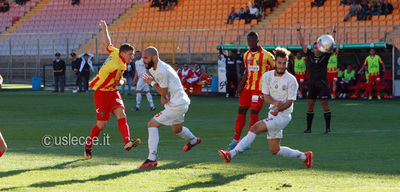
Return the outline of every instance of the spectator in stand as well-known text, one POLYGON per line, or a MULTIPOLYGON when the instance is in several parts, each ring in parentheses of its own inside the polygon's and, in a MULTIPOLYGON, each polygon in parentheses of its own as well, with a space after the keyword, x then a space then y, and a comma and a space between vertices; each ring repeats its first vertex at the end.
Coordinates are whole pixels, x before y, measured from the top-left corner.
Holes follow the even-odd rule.
POLYGON ((168 5, 169 0, 161 0, 161 6, 159 7, 159 11, 164 11, 168 11, 168 9, 166 10, 166 8, 168 5))
POLYGON ((348 95, 349 93, 348 86, 353 85, 355 80, 355 72, 352 68, 352 65, 350 64, 346 67, 348 68, 344 70, 342 78, 340 82, 340 86, 339 87, 341 91, 339 98, 343 98, 344 99, 346 98, 346 94, 348 95))
POLYGON ((71 0, 71 5, 75 6, 73 5, 79 5, 80 1, 81 0, 71 0))
POLYGON ((168 2, 168 6, 167 11, 170 10, 172 11, 177 2, 177 0, 169 0, 168 2))
POLYGON ((90 71, 94 72, 94 70, 92 60, 94 57, 94 55, 89 53, 85 53, 78 56, 82 61, 79 70, 80 76, 83 86, 83 91, 86 93, 88 93, 88 87, 89 83, 90 71))
POLYGON ((71 66, 72 72, 73 70, 75 74, 77 79, 76 80, 76 89, 72 92, 75 93, 82 92, 82 83, 79 73, 80 75, 79 71, 82 60, 79 58, 77 58, 75 53, 71 53, 70 55, 72 60, 71 62, 71 66))
POLYGON ((351 5, 351 0, 341 0, 339 6, 350 5, 351 5))
POLYGON ((179 66, 179 64, 175 63, 174 65, 174 69, 178 75, 180 80, 182 79, 182 70, 179 66))
POLYGON ((369 19, 370 21, 373 15, 377 15, 380 16, 382 9, 381 10, 382 6, 381 4, 378 0, 378 2, 374 2, 374 4, 372 4, 370 8, 371 8, 369 16, 369 19))
MULTIPOLYGON (((182 85, 185 86, 187 82, 187 79, 191 77, 192 73, 192 71, 188 66, 188 64, 184 64, 184 67, 181 74, 182 74, 181 81, 182 85)), ((185 87, 184 86, 185 92, 187 91, 185 87)))
POLYGON ((194 64, 194 67, 192 75, 187 80, 187 82, 185 86, 185 90, 187 90, 187 93, 191 95, 193 93, 194 87, 197 83, 198 82, 200 81, 200 76, 201 78, 202 73, 201 69, 200 69, 198 64, 194 64))
POLYGON ((4 1, 0 1, 0 12, 5 12, 9 11, 10 5, 9 7, 9 3, 5 0, 4 1))
POLYGON ((323 5, 325 2, 325 0, 316 0, 313 2, 311 2, 311 7, 318 6, 318 7, 323 6, 323 5))
POLYGON ((249 2, 249 7, 248 5, 249 13, 250 14, 246 14, 245 23, 246 24, 252 23, 251 22, 251 20, 254 19, 258 19, 259 17, 259 11, 256 7, 252 7, 250 0, 249 2))
POLYGON ((55 55, 55 59, 53 62, 53 68, 55 85, 55 89, 52 93, 56 93, 60 91, 62 93, 64 92, 65 78, 65 73, 66 67, 65 62, 61 59, 60 58, 60 53, 56 53, 55 55), (59 83, 60 85, 60 90, 59 87, 59 83))
POLYGON ((20 5, 25 5, 28 0, 17 0, 15 1, 18 7, 19 4, 20 5))
POLYGON ((235 19, 237 20, 244 19, 243 15, 245 12, 243 8, 240 8, 239 12, 237 12, 235 19))
POLYGON ((237 17, 237 12, 236 12, 234 7, 232 7, 230 12, 228 16, 227 22, 224 24, 232 24, 234 19, 237 17))
POLYGON ((358 10, 361 8, 357 5, 355 0, 353 0, 353 2, 349 9, 349 12, 344 19, 344 21, 346 21, 352 16, 356 15, 358 10))
POLYGON ((385 15, 390 14, 393 12, 393 5, 389 3, 388 4, 388 0, 385 0, 385 2, 382 6, 382 11, 381 15, 385 15))
POLYGON ((358 10, 357 15, 357 19, 358 21, 363 20, 367 20, 367 15, 371 14, 370 13, 370 9, 366 0, 364 0, 361 4, 361 9, 358 10))

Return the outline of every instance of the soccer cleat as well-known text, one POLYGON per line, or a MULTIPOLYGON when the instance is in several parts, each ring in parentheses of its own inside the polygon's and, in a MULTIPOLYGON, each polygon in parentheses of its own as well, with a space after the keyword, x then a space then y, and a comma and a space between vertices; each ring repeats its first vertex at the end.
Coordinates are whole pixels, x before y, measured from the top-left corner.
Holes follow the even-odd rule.
POLYGON ((353 95, 349 97, 353 99, 355 99, 359 97, 357 95, 353 95))
POLYGON ((366 97, 366 96, 365 92, 364 94, 363 94, 359 97, 364 98, 366 97))
POLYGON ((239 154, 241 154, 245 152, 245 151, 250 149, 251 147, 251 145, 248 146, 243 149, 244 150, 239 151, 239 154))
POLYGON ((306 157, 306 158, 307 159, 302 162, 309 168, 311 168, 313 165, 313 153, 310 151, 304 153, 306 157))
POLYGON ((233 140, 231 143, 230 145, 229 143, 229 148, 227 150, 229 151, 234 149, 238 143, 238 141, 237 140, 233 140))
POLYGON ((335 99, 336 98, 334 94, 331 94, 331 99, 335 99))
POLYGON ((141 165, 137 167, 139 168, 154 167, 158 166, 157 165, 157 160, 153 161, 152 161, 148 159, 141 165))
POLYGON ((150 107, 149 111, 154 111, 156 108, 157 107, 150 107))
POLYGON ((344 93, 342 97, 344 100, 346 97, 346 93, 344 93))
POLYGON ((377 96, 378 100, 381 100, 381 96, 377 96))
POLYGON ((86 158, 87 160, 88 158, 88 160, 92 158, 92 154, 91 153, 92 149, 85 148, 84 155, 86 158))
POLYGON ((308 134, 306 133, 311 133, 311 129, 306 129, 306 131, 305 129, 303 133, 308 134))
POLYGON ((325 129, 327 130, 323 133, 325 134, 329 134, 330 133, 330 129, 325 129))
POLYGON ((195 144, 191 144, 189 141, 183 148, 183 151, 188 152, 186 151, 192 150, 190 149, 201 142, 201 141, 200 137, 197 137, 197 142, 195 144))
POLYGON ((138 146, 140 144, 141 140, 138 138, 139 139, 130 140, 125 144, 124 148, 127 152, 128 151, 132 148, 138 146))
POLYGON ((369 95, 368 100, 372 100, 372 96, 370 96, 369 95))
POLYGON ((141 109, 137 107, 134 108, 130 110, 133 111, 139 111, 141 109))
POLYGON ((230 162, 232 158, 231 157, 231 152, 229 151, 219 150, 218 152, 219 154, 223 159, 226 163, 229 163, 230 162))

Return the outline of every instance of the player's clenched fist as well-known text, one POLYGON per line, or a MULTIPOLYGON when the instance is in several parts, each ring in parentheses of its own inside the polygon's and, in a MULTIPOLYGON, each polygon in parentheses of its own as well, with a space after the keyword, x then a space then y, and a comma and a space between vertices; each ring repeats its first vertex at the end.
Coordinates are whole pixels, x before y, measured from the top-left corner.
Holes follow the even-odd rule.
POLYGON ((99 24, 100 28, 105 31, 107 29, 107 25, 105 21, 103 20, 101 20, 99 24))

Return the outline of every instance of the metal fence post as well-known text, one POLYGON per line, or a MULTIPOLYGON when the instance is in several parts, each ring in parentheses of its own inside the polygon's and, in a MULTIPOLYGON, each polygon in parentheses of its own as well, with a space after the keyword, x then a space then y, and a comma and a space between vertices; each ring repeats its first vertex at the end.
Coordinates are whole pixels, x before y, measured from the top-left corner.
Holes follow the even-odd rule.
POLYGON ((191 61, 191 57, 190 59, 191 55, 191 46, 190 39, 191 39, 189 34, 188 39, 188 55, 187 59, 188 57, 187 62, 190 63, 191 61))
POLYGON ((95 44, 96 54, 96 63, 98 64, 99 63, 98 52, 98 40, 96 36, 95 40, 95 44))

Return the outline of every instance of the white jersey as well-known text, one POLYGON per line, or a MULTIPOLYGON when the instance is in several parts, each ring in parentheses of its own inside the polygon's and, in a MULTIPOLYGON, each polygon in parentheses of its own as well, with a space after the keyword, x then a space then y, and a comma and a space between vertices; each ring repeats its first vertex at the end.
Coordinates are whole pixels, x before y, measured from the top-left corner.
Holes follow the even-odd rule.
MULTIPOLYGON (((286 71, 281 77, 275 76, 275 70, 272 70, 267 72, 263 74, 262 79, 262 93, 266 95, 268 95, 273 99, 277 101, 281 101, 284 103, 288 101, 289 100, 296 100, 296 96, 298 88, 298 85, 295 77, 286 71)), ((291 114, 293 111, 293 102, 292 104, 289 108, 279 113, 291 114)), ((274 110, 275 106, 271 104, 269 108, 270 110, 274 110)))
POLYGON ((135 63, 135 68, 137 72, 138 76, 139 77, 140 77, 145 73, 147 73, 147 70, 143 61, 143 58, 139 59, 141 60, 136 60, 135 63))
POLYGON ((160 60, 158 60, 157 68, 155 71, 154 68, 149 69, 150 73, 161 88, 168 88, 168 93, 167 97, 170 101, 165 105, 166 109, 168 107, 187 106, 190 104, 190 100, 188 96, 185 92, 180 81, 179 77, 173 68, 169 65, 160 60))

